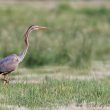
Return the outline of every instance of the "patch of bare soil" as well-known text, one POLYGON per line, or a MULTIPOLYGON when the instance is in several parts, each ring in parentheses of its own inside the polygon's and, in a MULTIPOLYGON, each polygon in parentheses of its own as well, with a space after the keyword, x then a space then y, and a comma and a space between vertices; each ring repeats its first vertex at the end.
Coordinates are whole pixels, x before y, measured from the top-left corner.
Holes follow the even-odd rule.
MULTIPOLYGON (((92 106, 90 103, 89 107, 85 102, 83 105, 78 106, 74 103, 66 105, 64 105, 52 106, 54 107, 48 108, 49 107, 45 108, 47 107, 43 108, 42 107, 40 108, 33 108, 33 110, 110 110, 110 107, 108 106, 92 106)), ((30 110, 30 109, 23 106, 19 107, 19 106, 12 105, 0 104, 0 107, 5 109, 14 110, 30 110)))
POLYGON ((19 106, 12 105, 0 104, 0 107, 7 110, 7 109, 10 110, 29 110, 29 109, 23 106, 19 107, 19 106))
POLYGON ((84 104, 81 106, 76 106, 75 104, 71 104, 66 106, 61 106, 57 108, 53 109, 54 110, 110 110, 110 107, 102 107, 98 106, 92 107, 94 106, 88 106, 85 104, 84 104))
MULTIPOLYGON (((97 106, 91 103, 91 104, 88 105, 88 104, 84 103, 82 105, 78 105, 74 103, 72 103, 67 105, 59 105, 57 106, 58 105, 55 106, 50 108, 39 108, 39 109, 37 109, 37 110, 110 110, 110 107, 109 106, 97 106)), ((36 109, 35 110, 36 110, 36 109)))

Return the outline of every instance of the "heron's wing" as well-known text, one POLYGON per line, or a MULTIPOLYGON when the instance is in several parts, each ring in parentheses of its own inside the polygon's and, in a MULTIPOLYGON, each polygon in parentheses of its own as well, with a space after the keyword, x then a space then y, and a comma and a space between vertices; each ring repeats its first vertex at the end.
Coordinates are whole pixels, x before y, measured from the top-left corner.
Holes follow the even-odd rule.
POLYGON ((18 65, 18 63, 19 63, 17 59, 17 55, 16 54, 12 54, 12 55, 6 57, 0 60, 0 72, 7 72, 14 71, 18 65))

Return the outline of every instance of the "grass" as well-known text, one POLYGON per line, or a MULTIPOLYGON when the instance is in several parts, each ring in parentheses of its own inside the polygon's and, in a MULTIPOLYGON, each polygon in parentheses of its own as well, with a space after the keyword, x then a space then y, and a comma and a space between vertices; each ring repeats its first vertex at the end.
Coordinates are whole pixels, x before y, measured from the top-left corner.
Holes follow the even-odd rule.
POLYGON ((36 107, 49 107, 57 105, 66 104, 73 102, 79 104, 81 104, 85 102, 88 103, 94 102, 94 104, 99 105, 109 105, 110 103, 110 99, 109 95, 110 91, 110 83, 109 79, 106 78, 102 80, 91 80, 87 81, 85 80, 79 81, 81 80, 60 80, 62 81, 57 80, 53 80, 49 79, 42 83, 35 85, 37 84, 19 84, 13 85, 15 84, 11 84, 6 88, 5 88, 1 85, 0 89, 0 93, 6 97, 0 101, 1 104, 6 103, 10 105, 14 105, 25 106, 31 108, 36 107))

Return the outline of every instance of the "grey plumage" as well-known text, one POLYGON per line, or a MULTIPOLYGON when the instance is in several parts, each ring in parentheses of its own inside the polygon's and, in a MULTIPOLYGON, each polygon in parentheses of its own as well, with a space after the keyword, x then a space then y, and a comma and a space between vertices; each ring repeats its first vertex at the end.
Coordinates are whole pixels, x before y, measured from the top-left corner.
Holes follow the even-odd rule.
POLYGON ((17 55, 16 54, 12 54, 12 55, 6 57, 0 60, 0 73, 5 74, 6 74, 15 70, 20 62, 20 61, 17 55))

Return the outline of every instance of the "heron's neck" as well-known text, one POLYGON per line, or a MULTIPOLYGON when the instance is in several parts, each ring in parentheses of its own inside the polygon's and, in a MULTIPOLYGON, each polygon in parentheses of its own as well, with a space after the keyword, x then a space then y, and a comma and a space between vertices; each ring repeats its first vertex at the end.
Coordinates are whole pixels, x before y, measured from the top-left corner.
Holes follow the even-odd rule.
POLYGON ((20 62, 22 62, 22 61, 26 55, 29 45, 29 40, 28 42, 29 33, 32 31, 28 29, 24 35, 24 40, 25 46, 23 50, 19 55, 20 62))
POLYGON ((28 47, 26 47, 19 55, 20 62, 22 62, 22 61, 26 55, 27 53, 28 47))

